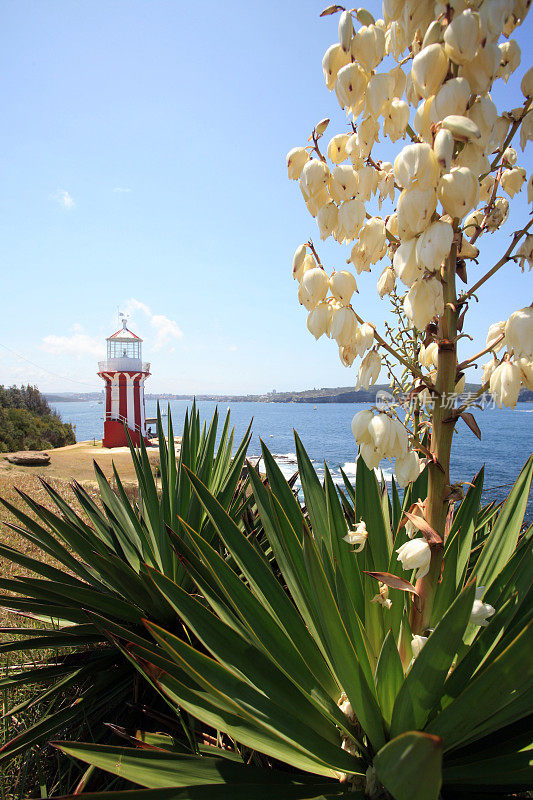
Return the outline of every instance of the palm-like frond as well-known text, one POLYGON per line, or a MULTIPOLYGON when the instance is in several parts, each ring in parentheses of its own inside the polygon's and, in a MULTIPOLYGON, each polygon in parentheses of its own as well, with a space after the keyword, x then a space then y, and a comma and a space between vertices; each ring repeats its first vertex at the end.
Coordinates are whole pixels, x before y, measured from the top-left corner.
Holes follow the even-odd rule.
MULTIPOLYGON (((239 520, 252 499, 241 473, 250 436, 250 428, 234 450, 234 434, 227 414, 217 445, 218 415, 216 411, 208 428, 202 426, 195 404, 185 418, 180 454, 177 458, 170 412, 166 439, 158 410, 160 483, 159 487, 142 441, 139 451, 130 446, 138 484, 138 501, 131 500, 116 470, 113 490, 95 462, 101 504, 97 504, 79 483, 72 485, 81 510, 73 509, 47 482, 42 482, 56 510, 52 511, 22 492, 18 492, 28 508, 28 514, 6 500, 1 501, 19 522, 9 527, 55 560, 55 566, 0 544, 0 554, 34 574, 30 577, 0 578, 1 604, 8 609, 33 618, 42 629, 8 628, 2 632, 12 637, 0 646, 4 653, 26 652, 43 647, 55 654, 50 662, 36 668, 21 666, 0 683, 6 688, 24 681, 46 687, 31 703, 45 696, 50 703, 50 714, 1 748, 0 759, 6 759, 45 739, 67 722, 108 720, 128 716, 127 700, 144 695, 135 667, 113 644, 111 632, 101 626, 100 617, 116 623, 145 640, 147 635, 141 620, 148 619, 176 630, 175 611, 160 593, 154 592, 149 570, 156 569, 187 590, 193 586, 192 579, 173 549, 167 530, 169 526, 178 531, 188 524, 215 546, 216 530, 194 494, 185 470, 195 470, 231 518, 239 520), (77 688, 74 702, 65 700, 66 685, 77 688)), ((7 716, 11 718, 17 709, 8 709, 7 716)))
MULTIPOLYGON (((393 588, 402 571, 394 552, 406 537, 398 495, 389 497, 360 459, 355 488, 347 489, 355 519, 365 519, 370 536, 363 552, 355 555, 343 540, 348 525, 328 470, 321 485, 298 438, 296 444, 305 508, 300 505, 266 447, 263 452, 269 486, 250 468, 255 500, 276 567, 261 555, 197 475, 187 470, 192 488, 224 548, 223 553, 184 522, 173 539, 198 593, 195 597, 155 568, 148 568, 154 586, 190 632, 188 641, 163 625, 145 622, 154 640, 144 645, 116 634, 123 647, 174 706, 185 710, 211 730, 222 731, 236 741, 294 769, 337 781, 337 788, 357 787, 370 767, 396 800, 436 800, 441 792, 449 798, 473 785, 518 790, 531 778, 528 762, 527 719, 532 711, 533 668, 527 654, 531 644, 531 530, 519 536, 533 469, 531 458, 505 503, 486 524, 489 528, 472 563, 471 543, 483 511, 478 509, 483 474, 478 475, 454 517, 446 546, 452 580, 441 584, 431 635, 414 661, 407 624, 412 592, 390 590, 392 608, 374 601, 378 586, 371 572, 383 575, 393 588), (485 580, 486 599, 498 609, 487 628, 474 628, 470 620, 477 576, 485 580), (496 758, 498 736, 505 736, 504 753, 496 758)), ((102 748, 90 753, 80 745, 75 755, 102 766, 102 748)), ((189 776, 185 797, 201 797, 197 781, 189 776)), ((407 507, 423 486, 414 486, 404 495, 403 508, 407 507)), ((151 767, 136 784, 146 787, 158 768, 151 767)), ((264 797, 279 797, 279 788, 266 785, 264 797)), ((181 767, 176 765, 171 780, 182 781, 181 767)))

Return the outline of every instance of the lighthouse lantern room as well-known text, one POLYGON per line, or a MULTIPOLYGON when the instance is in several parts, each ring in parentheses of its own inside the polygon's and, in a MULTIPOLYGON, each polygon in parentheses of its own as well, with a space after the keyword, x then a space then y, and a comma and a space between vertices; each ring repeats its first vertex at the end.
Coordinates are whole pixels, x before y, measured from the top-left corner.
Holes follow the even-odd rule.
POLYGON ((144 392, 144 382, 150 375, 150 364, 142 361, 142 339, 127 328, 127 318, 122 319, 122 328, 107 338, 107 360, 98 363, 98 373, 105 383, 105 406, 103 446, 109 448, 127 445, 126 427, 134 444, 138 446, 141 438, 147 443, 146 432, 144 392))

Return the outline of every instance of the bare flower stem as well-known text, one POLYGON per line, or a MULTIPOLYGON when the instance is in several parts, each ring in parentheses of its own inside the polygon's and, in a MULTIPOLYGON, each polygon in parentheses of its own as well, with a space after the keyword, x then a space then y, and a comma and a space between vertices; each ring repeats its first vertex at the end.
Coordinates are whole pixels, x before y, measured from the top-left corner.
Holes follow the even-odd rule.
MULTIPOLYGON (((456 291, 457 244, 455 240, 445 264, 443 278, 444 312, 440 319, 440 328, 436 384, 436 394, 432 418, 431 452, 436 461, 429 464, 428 496, 426 502, 426 520, 441 538, 442 542, 431 546, 431 558, 429 571, 425 576, 417 581, 416 588, 419 595, 418 609, 413 603, 410 621, 412 634, 423 634, 430 626, 433 605, 441 570, 444 548, 445 527, 448 507, 449 466, 453 434, 456 420, 450 417, 449 412, 446 408, 446 397, 454 392, 457 366, 457 327, 458 313, 456 291)), ((457 230, 457 219, 453 226, 457 230)))
MULTIPOLYGON (((387 344, 387 343, 378 333, 375 327, 372 323, 368 323, 371 324, 374 330, 374 337, 378 343, 383 348, 410 370, 412 374, 424 382, 429 388, 434 389, 433 385, 413 363, 408 360, 399 352, 387 344)), ((356 318, 360 324, 364 324, 365 320, 354 311, 356 318)))
POLYGON ((498 262, 463 295, 459 299, 459 304, 461 305, 467 300, 490 278, 503 266, 509 261, 512 260, 511 256, 520 239, 526 234, 533 224, 533 215, 532 217, 526 226, 513 234, 513 238, 511 244, 505 253, 498 262))

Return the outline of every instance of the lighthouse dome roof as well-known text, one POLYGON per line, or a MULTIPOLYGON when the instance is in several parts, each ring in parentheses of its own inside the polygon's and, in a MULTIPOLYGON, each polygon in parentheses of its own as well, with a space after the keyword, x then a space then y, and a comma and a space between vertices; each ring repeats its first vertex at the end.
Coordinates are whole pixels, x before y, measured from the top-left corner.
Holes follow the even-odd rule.
POLYGON ((124 341, 142 341, 142 339, 134 333, 127 328, 125 320, 123 323, 123 327, 117 331, 107 338, 107 341, 115 340, 124 341))

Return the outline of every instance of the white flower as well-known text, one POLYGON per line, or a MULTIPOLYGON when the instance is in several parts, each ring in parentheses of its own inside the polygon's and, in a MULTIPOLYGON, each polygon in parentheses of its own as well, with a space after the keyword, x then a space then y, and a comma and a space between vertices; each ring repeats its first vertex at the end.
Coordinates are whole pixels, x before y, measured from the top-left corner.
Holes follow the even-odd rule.
POLYGON ((409 483, 414 481, 418 478, 424 467, 423 463, 420 459, 415 451, 409 451, 407 455, 397 458, 395 464, 395 473, 398 485, 402 488, 405 488, 409 483))
MULTIPOLYGON (((367 116, 359 125, 356 132, 355 137, 358 155, 363 160, 368 158, 373 146, 378 139, 379 129, 379 122, 371 116, 367 116)), ((367 106, 368 104, 368 93, 367 95, 367 106)))
POLYGON ((383 200, 388 196, 392 202, 394 199, 395 188, 394 183, 394 174, 392 170, 392 164, 385 162, 378 174, 379 178, 377 187, 379 190, 379 204, 380 210, 383 200))
POLYGON ((372 440, 368 430, 368 426, 373 416, 372 410, 364 410, 357 413, 353 418, 351 424, 351 431, 357 443, 360 444, 368 443, 372 440))
POLYGON ((438 165, 433 151, 429 145, 425 143, 408 144, 402 149, 396 158, 394 164, 394 171, 396 182, 402 187, 406 188, 415 183, 417 188, 427 188, 436 186, 438 178, 438 165))
POLYGON ((411 646, 413 654, 413 660, 419 655, 421 650, 427 641, 429 637, 418 635, 413 635, 412 638, 411 646))
POLYGON ((448 68, 448 58, 443 46, 439 44, 433 44, 426 47, 417 54, 413 60, 411 74, 416 88, 420 95, 425 98, 434 95, 445 79, 448 68))
POLYGON ((401 562, 404 570, 409 570, 416 569, 417 571, 415 578, 417 580, 425 576, 429 570, 431 558, 431 550, 425 539, 419 538, 415 538, 403 544, 396 551, 401 562))
POLYGON ((518 155, 515 149, 509 146, 505 150, 502 155, 502 163, 507 166, 511 167, 515 165, 517 160, 518 155))
POLYGON ((521 83, 521 88, 522 92, 527 99, 533 97, 533 67, 530 67, 526 72, 523 77, 521 83))
POLYGON ((473 93, 477 94, 489 91, 500 65, 501 55, 499 49, 496 44, 487 41, 486 43, 479 46, 474 58, 460 67, 460 76, 467 79, 473 93))
POLYGON ((477 204, 478 196, 479 184, 471 170, 466 167, 454 167, 450 172, 443 175, 439 184, 438 191, 439 199, 446 213, 455 218, 462 218, 477 204))
POLYGON ((380 413, 373 416, 368 425, 368 430, 375 449, 381 453, 384 453, 388 445, 390 436, 392 431, 392 420, 385 413, 380 413))
POLYGON ((374 340, 374 327, 369 323, 364 322, 359 328, 357 334, 357 343, 359 355, 363 355, 365 351, 371 348, 374 340))
POLYGON ((518 400, 521 382, 521 374, 519 366, 508 361, 505 361, 493 370, 491 375, 489 384, 490 392, 497 406, 501 409, 503 405, 514 408, 518 400))
POLYGON ((392 607, 392 602, 389 598, 388 586, 380 581, 379 582, 379 593, 374 596, 371 600, 371 603, 378 603, 388 610, 392 607))
POLYGON ((528 234, 520 246, 517 251, 517 256, 519 256, 519 261, 522 271, 524 271, 524 265, 527 260, 528 265, 530 270, 533 266, 533 235, 528 234))
POLYGON ((344 52, 348 53, 350 50, 351 41, 354 34, 353 23, 351 14, 346 10, 340 15, 338 28, 340 44, 344 52))
POLYGON ((493 129, 498 117, 497 109, 490 95, 488 94, 481 94, 475 101, 467 112, 468 118, 478 126, 481 136, 477 143, 483 147, 487 147, 491 137, 493 129))
POLYGON ((524 386, 528 389, 533 390, 533 360, 529 357, 525 356, 521 356, 515 359, 517 365, 520 369, 522 382, 524 386))
MULTIPOLYGON (((420 529, 417 523, 410 520, 408 520, 405 525, 406 534, 411 540, 420 529)), ((415 518, 419 518, 424 519, 423 506, 419 501, 412 513, 415 518)))
POLYGON ((395 286, 396 276, 394 269, 390 267, 386 267, 383 271, 377 283, 377 289, 381 299, 382 298, 393 291, 395 286))
POLYGON ((501 185, 503 189, 511 198, 521 190, 523 184, 526 179, 526 170, 520 167, 515 167, 513 168, 504 170, 501 179, 501 185))
POLYGON ((327 164, 317 159, 311 159, 304 164, 300 177, 300 184, 304 197, 314 198, 326 187, 330 173, 327 164))
POLYGON ((330 196, 327 190, 326 186, 314 196, 306 195, 300 180, 300 187, 308 210, 312 217, 316 217, 320 209, 331 200, 330 196))
POLYGON ((344 52, 339 44, 334 44, 328 48, 323 58, 322 63, 325 81, 327 86, 330 91, 334 88, 337 76, 339 70, 350 62, 350 54, 344 52))
POLYGON ((476 233, 477 229, 481 227, 485 215, 482 210, 475 210, 468 215, 465 219, 463 225, 463 231, 466 236, 472 236, 476 233))
POLYGON ((372 217, 365 223, 360 232, 359 239, 359 245, 364 255, 369 259, 369 263, 373 264, 380 260, 386 253, 386 234, 384 221, 379 217, 372 217))
POLYGON ((384 456, 390 459, 395 458, 402 458, 407 455, 409 442, 408 433, 406 429, 399 420, 393 419, 391 422, 391 427, 388 441, 384 452, 384 456))
POLYGON ((436 209, 437 201, 437 196, 434 188, 430 187, 422 189, 414 186, 402 191, 398 200, 397 206, 398 228, 399 238, 403 241, 411 238, 415 235, 421 232, 430 224, 431 218, 436 209))
POLYGON ((325 271, 319 267, 306 271, 302 279, 302 286, 307 292, 310 299, 315 305, 326 297, 327 291, 329 287, 328 277, 325 271))
POLYGON ((529 111, 524 118, 521 125, 520 132, 520 145, 523 152, 528 141, 533 141, 533 112, 529 111))
POLYGON ((487 619, 495 613, 495 609, 489 604, 482 601, 483 592, 485 587, 481 586, 476 589, 474 601, 470 618, 470 623, 479 626, 487 626, 488 624, 487 619))
POLYGON ((333 310, 330 304, 326 302, 320 302, 315 308, 310 311, 307 320, 307 325, 308 329, 317 340, 328 331, 331 322, 333 310))
POLYGON ((447 27, 444 33, 444 45, 446 53, 451 60, 457 64, 464 64, 473 59, 477 49, 480 33, 479 18, 477 14, 473 13, 471 9, 467 9, 459 14, 454 16, 451 22, 447 27))
POLYGON ((495 355, 492 360, 487 362, 483 366, 482 364, 483 376, 482 383, 485 384, 489 382, 492 374, 498 365, 498 362, 495 355))
POLYGON ((495 175, 487 174, 480 183, 479 196, 479 203, 488 203, 492 195, 494 187, 495 179, 495 175))
POLYGON ((355 715, 351 704, 348 699, 346 694, 343 691, 337 704, 342 713, 352 722, 356 721, 355 720, 355 715))
POLYGON ((490 170, 490 164, 488 158, 483 149, 477 142, 467 142, 461 151, 455 159, 455 166, 468 168, 472 173, 476 179, 490 170))
POLYGON ((404 300, 404 311, 413 325, 420 331, 424 331, 431 320, 436 316, 440 316, 444 311, 444 305, 442 285, 438 279, 430 278, 429 280, 421 279, 416 280, 409 290, 404 300))
POLYGON ((295 180, 299 179, 304 166, 310 157, 306 149, 298 146, 289 151, 286 158, 289 179, 295 180))
POLYGON ((505 327, 505 334, 507 347, 509 352, 513 352, 517 356, 533 356, 533 307, 529 306, 513 313, 506 322, 505 327))
POLYGON ((307 291, 301 282, 298 288, 298 299, 301 305, 303 305, 309 312, 315 307, 317 303, 312 299, 307 291))
POLYGON ((355 346, 351 343, 348 345, 339 345, 338 350, 339 354, 339 358, 341 362, 344 367, 350 367, 353 363, 358 354, 355 346))
POLYGON ((488 213, 486 217, 485 226, 486 229, 493 232, 500 228, 504 224, 508 217, 509 213, 509 201, 503 197, 496 197, 493 206, 488 213))
POLYGON ((337 272, 333 272, 329 280, 330 287, 333 297, 342 305, 349 305, 353 293, 357 291, 357 287, 355 278, 351 272, 345 270, 337 272))
POLYGON ((518 67, 521 61, 521 50, 516 40, 510 40, 498 45, 501 55, 500 65, 497 72, 497 76, 503 79, 506 83, 511 75, 518 67))
POLYGON ((393 263, 393 267, 396 274, 405 285, 410 287, 423 273, 423 269, 419 264, 416 257, 416 249, 417 239, 413 238, 402 242, 394 254, 393 263))
POLYGON ((385 34, 377 25, 370 25, 361 27, 352 40, 351 53, 355 60, 368 71, 375 69, 384 57, 385 51, 385 34))
POLYGON ((406 85, 406 75, 402 68, 398 65, 393 67, 389 72, 393 79, 393 91, 392 96, 395 98, 401 98, 404 93, 406 85))
POLYGON ((492 324, 489 328, 486 339, 486 347, 491 347, 494 353, 498 353, 505 345, 505 336, 496 344, 493 345, 505 331, 506 321, 501 321, 492 324))
POLYGON ((430 369, 437 367, 438 359, 438 344, 436 341, 432 341, 426 346, 422 345, 419 354, 418 359, 421 364, 427 368, 430 369))
POLYGON ((391 141, 394 142, 404 135, 409 119, 409 107, 406 101, 394 97, 385 107, 382 112, 384 117, 383 130, 384 135, 390 138, 391 141))
POLYGON ((454 234, 452 225, 446 222, 440 220, 431 224, 425 229, 417 240, 416 249, 416 258, 419 264, 426 269, 434 272, 438 270, 444 260, 449 254, 452 244, 454 234))
POLYGON ((322 240, 326 239, 336 230, 338 222, 338 209, 334 202, 330 201, 323 206, 318 212, 317 217, 317 222, 322 240))
POLYGON ((353 114, 355 119, 363 109, 365 102, 365 94, 368 81, 368 76, 365 70, 360 67, 357 63, 350 63, 343 67, 338 71, 335 89, 340 106, 353 114))
MULTIPOLYGON (((366 112, 377 126, 373 141, 377 138, 377 134, 379 131, 379 124, 377 120, 384 110, 392 98, 392 94, 394 86, 394 78, 387 73, 379 73, 372 76, 368 84, 366 92, 366 112)), ((367 156, 370 151, 368 149, 367 156)))
POLYGON ((332 171, 328 182, 330 195, 335 201, 340 202, 351 199, 356 195, 358 184, 358 175, 351 165, 346 165, 342 164, 335 167, 332 171))
POLYGON ((367 202, 376 190, 379 179, 379 173, 371 167, 367 166, 363 166, 357 169, 358 179, 357 197, 363 202, 367 202))
POLYGON ((362 551, 366 543, 368 537, 368 533, 366 529, 366 523, 362 521, 358 523, 353 531, 349 531, 347 535, 342 538, 349 544, 355 545, 354 551, 358 552, 362 551))
POLYGON ((439 165, 443 171, 450 171, 455 145, 453 136, 450 131, 442 128, 436 134, 433 146, 434 152, 439 165))
POLYGON ((370 350, 363 359, 359 368, 358 377, 355 389, 356 391, 362 388, 368 390, 370 386, 375 384, 379 376, 381 368, 381 360, 379 354, 374 350, 370 350))
POLYGON ((360 454, 368 469, 371 470, 377 468, 383 456, 380 451, 376 450, 372 442, 363 443, 360 448, 360 454))
MULTIPOLYGON (((300 282, 303 276, 304 264, 306 257, 307 252, 307 248, 305 244, 303 244, 298 246, 293 257, 293 278, 300 282)), ((317 266, 312 255, 311 258, 313 261, 313 266, 317 266)))
POLYGON ((431 123, 436 123, 450 115, 463 115, 466 110, 471 91, 468 82, 465 78, 458 77, 447 80, 439 90, 430 109, 429 115, 431 123))
POLYGON ((331 138, 328 144, 327 154, 331 161, 336 164, 339 164, 345 160, 349 156, 346 152, 346 143, 350 137, 349 134, 339 134, 331 138))
POLYGON ((356 333, 358 325, 353 309, 347 306, 343 306, 333 311, 330 329, 330 337, 336 340, 339 345, 344 346, 348 346, 356 333))
POLYGON ((356 238, 365 220, 365 209, 361 201, 356 198, 342 203, 339 208, 337 229, 334 235, 339 243, 352 241, 356 238))

